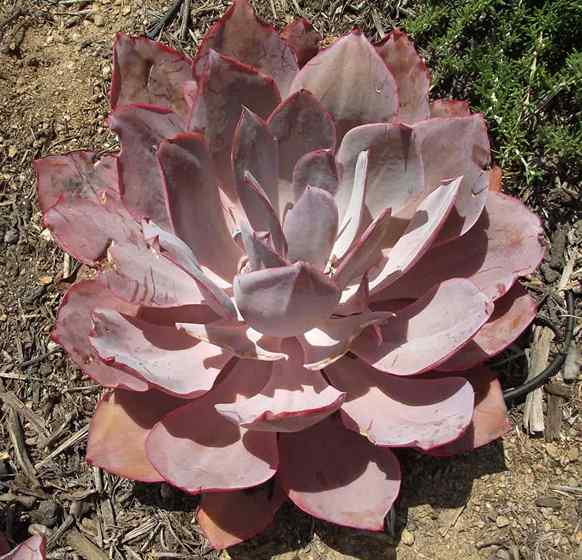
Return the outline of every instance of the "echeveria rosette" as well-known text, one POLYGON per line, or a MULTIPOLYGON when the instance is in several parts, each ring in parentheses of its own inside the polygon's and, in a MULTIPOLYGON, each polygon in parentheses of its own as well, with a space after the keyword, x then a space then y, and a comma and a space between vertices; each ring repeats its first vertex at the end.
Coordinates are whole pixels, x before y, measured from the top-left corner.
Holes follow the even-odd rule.
POLYGON ((319 36, 304 19, 290 24, 281 35, 256 19, 247 0, 238 0, 207 34, 194 60, 146 39, 119 35, 115 44, 110 125, 120 138, 121 152, 96 161, 87 151, 37 161, 39 199, 47 225, 64 250, 97 270, 96 279, 80 281, 68 291, 58 315, 55 337, 89 377, 110 390, 102 397, 91 425, 88 460, 120 476, 145 481, 164 481, 202 498, 197 520, 215 548, 230 546, 263 530, 286 498, 314 516, 347 526, 380 531, 400 488, 400 468, 392 447, 409 447, 440 456, 470 450, 500 437, 508 428, 500 385, 484 362, 504 349, 526 328, 536 312, 533 300, 515 280, 535 269, 542 257, 540 221, 517 200, 498 192, 484 119, 461 102, 428 99, 429 73, 406 35, 396 30, 375 46, 356 30, 318 53, 319 36))

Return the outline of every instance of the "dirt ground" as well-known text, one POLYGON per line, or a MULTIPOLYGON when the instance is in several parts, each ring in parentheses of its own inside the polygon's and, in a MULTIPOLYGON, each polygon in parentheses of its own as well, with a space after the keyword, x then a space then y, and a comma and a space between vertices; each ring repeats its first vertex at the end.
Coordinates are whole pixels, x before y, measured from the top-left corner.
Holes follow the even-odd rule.
MULTIPOLYGON (((505 440, 488 446, 470 455, 440 460, 408 452, 400 452, 405 478, 394 521, 394 532, 374 534, 344 529, 316 521, 288 505, 279 514, 275 525, 256 539, 220 554, 210 550, 192 520, 197 501, 164 485, 145 485, 122 480, 88 466, 84 461, 87 426, 100 392, 48 338, 61 296, 74 279, 78 267, 61 253, 44 228, 36 201, 32 159, 84 147, 100 152, 115 149, 115 139, 103 124, 108 111, 107 94, 111 73, 111 46, 116 30, 141 33, 164 11, 168 4, 157 0, 0 0, 0 398, 4 404, 0 417, 0 527, 16 542, 31 532, 45 532, 49 537, 49 558, 210 558, 301 560, 464 559, 535 560, 582 559, 582 384, 557 383, 563 397, 545 393, 547 417, 552 416, 553 433, 533 438, 522 430, 522 402, 510 410, 514 428, 505 440)), ((570 288, 579 283, 582 222, 547 225, 551 247, 544 276, 529 278, 526 284, 543 304, 540 312, 563 330, 565 308, 557 288, 562 277, 570 288)), ((192 50, 209 23, 223 12, 226 2, 192 2, 192 22, 181 43, 179 24, 160 38, 192 50)), ((298 8, 294 0, 254 2, 265 17, 283 24, 298 8)), ((333 20, 311 10, 320 29, 329 36, 351 29, 357 8, 333 20)), ((514 375, 523 375, 525 359, 515 359, 517 345, 502 367, 514 375)), ((552 342, 552 355, 561 348, 559 336, 552 342)), ((520 341, 521 347, 529 347, 529 334, 520 341)), ((389 23, 381 20, 374 23, 389 30, 389 23)))

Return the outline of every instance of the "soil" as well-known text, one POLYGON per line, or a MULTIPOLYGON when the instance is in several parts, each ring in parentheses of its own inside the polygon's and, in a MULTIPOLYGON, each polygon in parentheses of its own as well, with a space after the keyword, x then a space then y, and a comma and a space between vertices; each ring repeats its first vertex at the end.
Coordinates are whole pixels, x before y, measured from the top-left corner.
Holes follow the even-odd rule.
MULTIPOLYGON (((60 298, 79 270, 61 251, 44 228, 37 204, 32 159, 81 148, 108 151, 114 149, 116 140, 103 124, 108 111, 107 94, 111 73, 111 46, 116 30, 140 34, 166 10, 168 4, 154 0, 54 0, 46 2, 6 0, 0 6, 0 398, 5 403, 0 418, 0 528, 16 543, 29 533, 42 532, 49 536, 48 558, 214 558, 300 560, 462 559, 582 559, 582 385, 557 383, 566 396, 556 398, 560 424, 551 435, 532 437, 522 429, 523 402, 512 407, 513 431, 504 439, 463 457, 436 459, 404 451, 400 453, 405 476, 391 531, 375 534, 344 529, 315 520, 286 504, 278 515, 276 523, 261 536, 221 554, 210 550, 192 520, 197 501, 164 485, 148 485, 122 480, 93 468, 83 461, 87 427, 100 392, 49 338, 60 298)), ((539 312, 563 331, 565 309, 558 287, 562 275, 568 288, 579 289, 581 222, 565 224, 546 222, 550 252, 540 275, 525 282, 542 304, 539 312)), ((160 38, 191 51, 210 22, 225 11, 226 2, 191 3, 192 24, 183 42, 178 22, 160 38)), ((353 27, 357 9, 343 11, 331 19, 317 10, 317 3, 305 2, 306 10, 329 38, 353 27)), ((293 1, 255 2, 264 17, 284 24, 297 9, 293 1)), ((515 348, 528 348, 531 339, 527 333, 500 364, 507 378, 523 376, 524 364, 515 348)), ((374 33, 378 23, 389 29, 389 21, 359 22, 374 33)), ((552 356, 560 349, 560 337, 552 342, 552 356)))

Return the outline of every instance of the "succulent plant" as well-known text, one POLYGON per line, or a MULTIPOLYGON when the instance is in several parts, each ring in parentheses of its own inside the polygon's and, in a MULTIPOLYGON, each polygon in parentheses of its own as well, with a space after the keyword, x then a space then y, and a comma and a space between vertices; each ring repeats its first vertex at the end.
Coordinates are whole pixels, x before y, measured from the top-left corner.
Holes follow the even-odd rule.
POLYGON ((5 536, 0 531, 0 560, 45 560, 45 539, 38 535, 33 535, 25 541, 11 550, 10 551, 10 546, 5 536))
POLYGON ((88 461, 120 476, 142 481, 165 481, 191 494, 202 494, 197 520, 213 546, 223 549, 263 530, 286 499, 315 516, 345 526, 379 531, 399 492, 401 472, 393 447, 409 447, 438 456, 468 451, 504 435, 508 426, 500 384, 485 362, 508 346, 533 319, 536 304, 516 280, 537 267, 542 256, 540 221, 519 201, 499 192, 500 169, 493 167, 484 116, 471 113, 466 102, 428 99, 430 80, 426 66, 405 34, 395 30, 374 46, 357 30, 319 51, 319 36, 305 19, 294 22, 280 33, 256 19, 248 0, 237 0, 205 37, 193 60, 159 43, 119 34, 114 46, 109 127, 119 136, 121 151, 101 158, 84 151, 37 160, 38 194, 45 223, 64 250, 96 270, 93 277, 73 284, 62 302, 53 336, 88 376, 107 389, 92 420, 87 452, 88 461))

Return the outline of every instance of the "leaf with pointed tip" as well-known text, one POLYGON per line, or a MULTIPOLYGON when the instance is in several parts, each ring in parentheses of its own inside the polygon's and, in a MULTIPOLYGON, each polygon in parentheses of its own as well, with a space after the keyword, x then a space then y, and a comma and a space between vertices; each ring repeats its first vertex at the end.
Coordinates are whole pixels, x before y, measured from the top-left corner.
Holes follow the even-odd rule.
POLYGON ((250 67, 210 50, 200 62, 200 75, 198 81, 198 93, 189 120, 189 130, 204 131, 215 166, 216 172, 220 176, 222 189, 231 197, 235 197, 231 163, 231 155, 235 130, 240 119, 242 110, 246 107, 265 120, 280 102, 281 98, 277 87, 271 78, 260 73, 250 67))
POLYGON ((150 431, 158 421, 171 411, 184 404, 185 400, 151 389, 142 393, 118 389, 105 394, 99 402, 91 422, 86 457, 88 462, 118 476, 145 482, 158 482, 164 480, 147 459, 145 451, 145 441, 150 431))
POLYGON ((430 84, 430 76, 424 60, 419 56, 413 44, 405 33, 398 29, 394 29, 387 37, 376 46, 379 55, 383 59, 396 81, 400 102, 398 115, 399 121, 413 123, 429 117, 429 109, 428 96, 430 84))
POLYGON ((286 180, 291 181, 294 168, 299 159, 306 154, 321 149, 330 149, 335 152, 335 128, 332 118, 324 109, 320 102, 309 92, 305 90, 299 90, 286 99, 273 111, 268 120, 268 126, 273 136, 277 141, 279 152, 279 176, 286 180))
POLYGON ((169 110, 147 105, 130 105, 117 108, 109 117, 109 126, 120 138, 121 150, 118 160, 118 169, 120 181, 120 192, 123 200, 129 210, 137 219, 146 218, 151 219, 165 228, 170 228, 170 222, 162 176, 157 166, 156 152, 160 143, 163 139, 175 136, 183 130, 183 123, 177 115, 169 110))
POLYGON ((443 371, 454 371, 465 370, 480 364, 499 353, 515 341, 533 320, 536 316, 537 308, 536 302, 519 283, 515 283, 509 292, 495 302, 495 309, 488 322, 480 329, 472 340, 458 352, 436 369, 443 371))
POLYGON ((443 99, 437 99, 430 104, 430 117, 433 118, 446 117, 444 118, 453 117, 465 117, 471 115, 468 102, 463 100, 443 99))
POLYGON ((340 141, 347 131, 356 126, 373 122, 388 122, 397 114, 399 102, 396 81, 374 48, 360 31, 355 31, 340 39, 314 57, 299 71, 290 88, 290 93, 305 89, 311 92, 333 116, 337 129, 337 137, 340 141))
POLYGON ((160 390, 175 396, 195 399, 211 389, 221 370, 232 357, 231 353, 211 344, 196 341, 177 328, 156 325, 137 319, 130 319, 113 310, 97 309, 93 314, 94 333, 90 338, 91 343, 99 356, 105 363, 139 377, 160 390))
POLYGON ((332 195, 321 189, 308 186, 292 209, 287 213, 283 227, 283 231, 288 243, 288 250, 287 257, 290 262, 303 261, 311 263, 320 270, 324 270, 336 238, 338 227, 338 210, 332 195))
POLYGON ((332 150, 316 150, 316 151, 306 154, 297 162, 294 169, 292 182, 294 201, 300 198, 307 186, 319 188, 328 192, 332 195, 335 195, 338 187, 338 172, 336 168, 334 156, 332 150))
POLYGON ((470 451, 487 444, 505 435, 511 428, 511 424, 507 416, 507 410, 503 395, 502 389, 495 372, 483 366, 462 373, 462 377, 466 378, 472 385, 475 395, 475 408, 471 424, 461 437, 450 443, 430 450, 428 454, 436 456, 449 456, 470 451))
POLYGON ((265 383, 270 371, 271 365, 264 362, 233 360, 225 368, 217 384, 212 391, 165 416, 152 430, 146 442, 146 453, 151 463, 167 482, 189 493, 232 491, 256 486, 272 478, 278 468, 278 455, 276 433, 249 431, 234 424, 223 417, 214 408, 216 404, 233 402, 246 399, 257 393, 265 383))
POLYGON ((277 511, 287 498, 277 481, 273 480, 254 488, 241 491, 203 494, 195 519, 213 548, 219 550, 235 545, 256 535, 264 530, 272 521, 277 511))
POLYGON ((98 160, 95 152, 83 151, 75 151, 68 154, 56 156, 49 156, 42 159, 35 160, 33 164, 37 179, 37 191, 39 204, 42 212, 45 213, 64 196, 65 200, 71 195, 77 195, 83 198, 92 198, 105 189, 118 191, 117 157, 113 156, 105 156, 98 160))
POLYGON ((298 339, 304 351, 305 368, 312 370, 317 370, 325 368, 339 359, 350 350, 351 344, 362 332, 366 328, 383 323, 395 315, 390 312, 372 312, 367 309, 354 315, 342 317, 332 317, 304 333, 298 339))
POLYGON ((165 45, 142 37, 130 37, 123 33, 117 33, 113 49, 113 70, 110 94, 111 107, 142 103, 170 109, 185 119, 188 113, 188 107, 183 92, 183 85, 188 80, 192 80, 192 62, 189 58, 165 45))
POLYGON ((318 53, 320 44, 322 39, 320 34, 315 30, 310 22, 304 18, 297 18, 284 27, 281 32, 281 36, 292 48, 296 54, 299 67, 303 67, 306 63, 318 53))
POLYGON ((422 158, 426 188, 429 192, 435 189, 445 180, 463 176, 460 192, 455 204, 455 208, 439 237, 439 242, 449 241, 468 232, 476 222, 481 214, 486 202, 489 183, 490 148, 486 124, 481 113, 466 117, 452 118, 436 118, 425 120, 413 126, 414 141, 422 158))
POLYGON ((46 539, 40 535, 34 535, 15 547, 14 549, 1 557, 1 560, 45 560, 45 553, 46 539))
POLYGON ((450 377, 436 379, 404 378, 383 373, 357 359, 344 358, 325 369, 333 385, 348 395, 341 409, 342 420, 347 427, 369 439, 375 445, 393 447, 417 447, 421 449, 430 449, 450 442, 462 435, 472 419, 474 398, 472 386, 464 378, 450 377))
POLYGON ((246 0, 235 0, 221 19, 209 29, 204 37, 196 58, 204 57, 210 48, 214 50, 255 68, 267 75, 272 76, 282 95, 285 96, 298 69, 295 53, 272 26, 257 19, 250 3, 246 0))
POLYGON ((262 240, 257 233, 252 230, 245 220, 241 220, 240 225, 241 237, 245 251, 249 259, 249 263, 251 267, 251 271, 284 266, 290 264, 289 261, 280 256, 270 245, 267 241, 262 240))
POLYGON ((195 133, 184 133, 174 138, 162 141, 158 150, 158 159, 162 172, 167 195, 171 222, 176 235, 190 247, 200 264, 206 266, 230 283, 236 273, 236 265, 241 255, 241 251, 233 240, 227 225, 220 198, 217 180, 214 174, 212 163, 203 136, 195 133))
POLYGON ((308 370, 303 367, 303 357, 301 348, 296 341, 289 339, 282 344, 282 350, 287 353, 288 359, 273 363, 270 378, 259 393, 248 399, 228 404, 219 403, 215 406, 216 410, 226 418, 238 425, 253 430, 273 432, 297 432, 312 426, 338 410, 345 397, 344 393, 339 392, 328 384, 320 373, 308 370))
POLYGON ((398 496, 401 476, 398 460, 389 449, 374 446, 364 438, 344 428, 337 418, 329 418, 300 433, 281 434, 279 442, 280 458, 279 480, 290 499, 302 510, 318 518, 341 525, 366 530, 383 531, 384 518, 398 496))
POLYGON ((436 286, 415 302, 401 310, 386 326, 380 327, 383 341, 380 345, 375 337, 367 330, 352 344, 352 351, 367 363, 382 371, 396 375, 413 375, 424 372, 435 367, 446 360, 470 340, 488 319, 493 310, 493 305, 487 296, 481 292, 469 280, 454 278, 436 286))
POLYGON ((286 354, 270 347, 271 339, 262 335, 242 322, 237 323, 224 320, 220 320, 208 324, 178 323, 177 327, 189 336, 222 348, 242 358, 269 361, 275 361, 287 358, 286 354))
POLYGON ((45 224, 51 231, 59 245, 68 253, 85 264, 94 265, 103 257, 111 241, 118 243, 131 242, 137 242, 141 234, 139 226, 125 207, 116 192, 111 190, 104 190, 85 194, 63 194, 57 203, 48 209, 44 217, 45 224))
POLYGON ((63 346, 73 360, 83 371, 87 375, 103 387, 124 388, 134 391, 146 391, 149 387, 145 381, 127 373, 103 364, 90 344, 89 337, 92 331, 92 314, 95 308, 106 308, 121 312, 128 315, 135 315, 138 310, 137 306, 125 302, 113 296, 98 280, 84 280, 73 285, 63 298, 59 309, 55 328, 52 334, 52 338, 63 346))
POLYGON ((516 278, 529 274, 538 266, 544 254, 544 248, 541 241, 543 233, 539 218, 523 205, 519 200, 500 193, 489 192, 486 208, 479 220, 467 234, 449 243, 430 249, 415 265, 410 271, 393 284, 375 296, 376 301, 419 297, 437 283, 455 277, 469 279, 493 300, 505 294, 513 284, 516 278))
POLYGON ((315 326, 330 315, 339 299, 340 291, 334 283, 312 266, 306 263, 299 262, 289 266, 269 269, 239 275, 235 278, 234 289, 235 299, 240 313, 249 324, 260 332, 268 335, 283 337, 298 335, 315 326))

